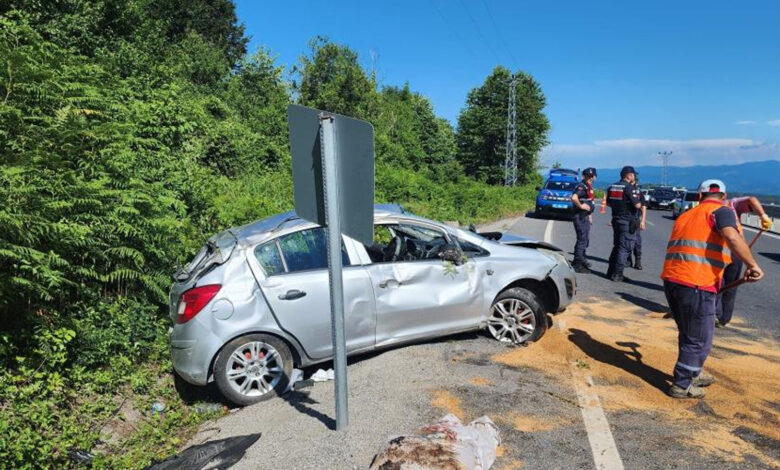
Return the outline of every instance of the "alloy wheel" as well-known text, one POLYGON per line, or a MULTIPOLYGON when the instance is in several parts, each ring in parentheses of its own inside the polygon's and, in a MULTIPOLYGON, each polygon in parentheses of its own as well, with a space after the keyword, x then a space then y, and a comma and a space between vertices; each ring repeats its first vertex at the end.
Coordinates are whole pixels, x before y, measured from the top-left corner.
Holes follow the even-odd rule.
POLYGON ((276 349, 264 342, 254 341, 242 345, 235 349, 230 355, 227 362, 226 373, 229 385, 234 390, 244 396, 253 397, 261 396, 273 390, 282 378, 284 369, 283 359, 276 349))
POLYGON ((519 345, 529 339, 536 329, 536 319, 533 309, 522 300, 513 298, 506 298, 496 302, 491 309, 487 324, 489 330, 492 336, 496 339, 503 342, 512 342, 519 345))

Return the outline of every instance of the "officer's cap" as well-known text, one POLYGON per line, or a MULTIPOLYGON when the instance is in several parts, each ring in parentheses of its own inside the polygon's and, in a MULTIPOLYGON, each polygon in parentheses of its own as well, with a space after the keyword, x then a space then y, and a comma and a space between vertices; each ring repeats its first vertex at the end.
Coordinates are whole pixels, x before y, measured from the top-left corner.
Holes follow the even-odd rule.
POLYGON ((632 173, 636 174, 636 172, 633 166, 624 166, 621 170, 620 175, 622 176, 620 177, 625 177, 627 174, 632 173))
POLYGON ((582 176, 587 177, 596 177, 597 173, 596 169, 592 167, 587 167, 589 168, 585 168, 582 172, 582 176))

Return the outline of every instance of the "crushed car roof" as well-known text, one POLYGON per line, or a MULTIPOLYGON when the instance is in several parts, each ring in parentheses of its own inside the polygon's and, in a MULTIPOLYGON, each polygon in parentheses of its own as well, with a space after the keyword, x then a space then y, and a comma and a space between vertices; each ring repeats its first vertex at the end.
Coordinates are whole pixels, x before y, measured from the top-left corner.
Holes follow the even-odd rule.
MULTIPOLYGON (((310 222, 301 218, 293 210, 240 226, 228 230, 238 239, 245 239, 261 237, 261 236, 281 229, 294 227, 309 224, 310 222)), ((402 206, 395 204, 375 204, 374 209, 375 217, 379 216, 395 214, 406 214, 402 206)))

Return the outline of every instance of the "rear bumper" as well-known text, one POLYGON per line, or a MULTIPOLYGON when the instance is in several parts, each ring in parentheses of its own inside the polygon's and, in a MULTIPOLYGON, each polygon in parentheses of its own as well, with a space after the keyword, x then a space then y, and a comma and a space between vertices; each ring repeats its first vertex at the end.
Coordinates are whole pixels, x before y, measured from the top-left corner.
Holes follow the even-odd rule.
POLYGON ((205 325, 197 317, 184 324, 177 324, 171 329, 170 337, 172 364, 174 369, 186 382, 196 385, 206 385, 209 377, 211 361, 222 344, 221 340, 205 325))

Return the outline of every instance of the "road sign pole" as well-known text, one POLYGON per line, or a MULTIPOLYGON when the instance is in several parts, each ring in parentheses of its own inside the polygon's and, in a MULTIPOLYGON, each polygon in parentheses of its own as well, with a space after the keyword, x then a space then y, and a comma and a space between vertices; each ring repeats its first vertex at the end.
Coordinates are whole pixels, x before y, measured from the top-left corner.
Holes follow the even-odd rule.
POLYGON ((339 180, 337 160, 337 148, 333 117, 325 113, 319 114, 325 214, 326 218, 327 252, 328 257, 331 313, 331 325, 335 379, 336 430, 344 430, 348 424, 347 382, 346 351, 345 336, 341 246, 342 242, 339 211, 339 180))

